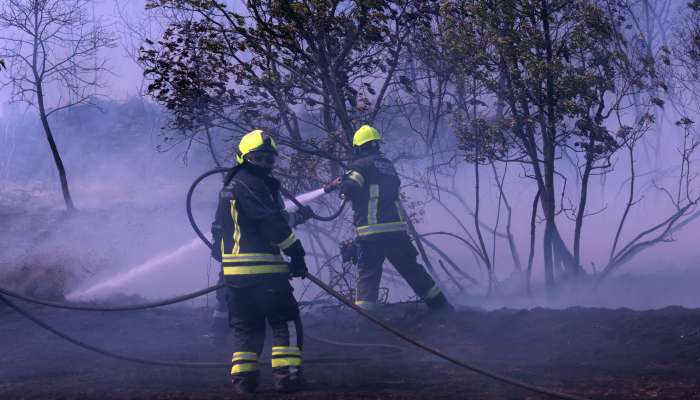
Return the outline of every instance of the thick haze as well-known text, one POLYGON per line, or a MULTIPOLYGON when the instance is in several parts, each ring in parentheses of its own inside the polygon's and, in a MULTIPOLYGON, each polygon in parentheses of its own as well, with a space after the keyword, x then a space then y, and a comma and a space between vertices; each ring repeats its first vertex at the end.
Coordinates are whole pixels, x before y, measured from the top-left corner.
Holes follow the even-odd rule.
MULTIPOLYGON (((111 72, 104 77, 106 87, 98 108, 82 107, 52 117, 57 141, 64 159, 76 206, 86 212, 73 221, 57 221, 46 227, 33 220, 31 213, 46 213, 63 207, 53 163, 35 111, 22 104, 9 104, 9 91, 0 91, 0 206, 12 225, 0 231, 1 240, 11 243, 0 250, 0 268, 8 270, 35 265, 37 260, 61 254, 74 271, 67 289, 79 288, 158 257, 166 256, 195 238, 184 213, 184 199, 191 180, 214 165, 203 146, 195 145, 186 158, 184 145, 165 152, 156 150, 162 139, 160 132, 166 118, 162 109, 141 95, 143 88, 142 71, 132 57, 138 45, 125 22, 139 28, 146 25, 142 0, 94 1, 94 17, 104 19, 119 36, 119 46, 101 54, 108 59, 111 72)), ((452 296, 468 304, 532 306, 538 304, 558 306, 581 304, 647 308, 678 304, 700 307, 698 262, 700 251, 697 241, 700 231, 700 218, 673 235, 673 242, 662 243, 636 256, 596 293, 588 286, 571 290, 573 295, 558 299, 528 298, 523 293, 522 277, 509 279, 514 267, 506 242, 500 239, 495 247, 497 273, 504 295, 484 302, 486 274, 475 265, 474 257, 453 239, 438 237, 430 238, 468 272, 480 279, 481 287, 468 289, 468 295, 456 293, 450 285, 452 296)), ((622 236, 623 242, 665 218, 673 209, 665 194, 653 186, 675 185, 679 163, 677 150, 682 138, 671 110, 646 138, 645 155, 637 159, 639 204, 632 210, 622 236)), ((605 264, 627 196, 627 160, 617 159, 614 172, 605 178, 593 177, 588 209, 591 214, 583 227, 582 264, 587 272, 599 271, 605 264)), ((146 296, 163 296, 202 288, 216 279, 217 269, 203 245, 130 283, 118 291, 146 296)), ((523 268, 527 263, 531 205, 535 187, 518 165, 512 164, 506 179, 506 194, 513 210, 512 229, 523 268)), ((411 179, 403 179, 411 201, 426 201, 425 214, 417 227, 420 232, 443 231, 465 234, 447 210, 430 200, 424 190, 409 185, 411 179)), ((219 180, 210 178, 195 198, 196 213, 203 230, 208 233, 219 180)), ((498 189, 492 183, 490 166, 482 166, 482 221, 493 227, 498 206, 498 189)), ((462 163, 455 179, 457 190, 473 208, 473 165, 462 163)), ((471 229, 473 225, 468 211, 447 193, 440 193, 441 199, 471 229)), ((393 157, 408 145, 401 142, 400 132, 387 132, 386 152, 393 157)), ((402 161, 398 166, 403 174, 422 178, 426 167, 423 162, 402 161)), ((537 244, 533 271, 536 293, 542 293, 541 245, 537 244)), ((309 253, 323 253, 322 244, 331 255, 337 254, 337 244, 327 238, 325 243, 306 246, 309 253)), ((558 216, 565 241, 571 243, 573 223, 567 222, 571 215, 565 212, 558 216)), ((571 167, 567 184, 571 191, 563 197, 574 196, 579 183, 571 167)), ((391 289, 392 300, 405 299, 410 293, 405 287, 391 289)), ((330 233, 339 240, 352 237, 347 227, 330 233)), ((221 150, 230 166, 231 143, 221 150)), ((444 176, 438 183, 450 187, 451 180, 444 176)), ((492 236, 487 230, 483 231, 491 250, 492 236)), ((497 231, 504 231, 505 221, 502 214, 497 231)), ((321 228, 332 229, 330 224, 318 223, 321 228)), ((542 234, 543 224, 538 224, 538 234, 542 234)))

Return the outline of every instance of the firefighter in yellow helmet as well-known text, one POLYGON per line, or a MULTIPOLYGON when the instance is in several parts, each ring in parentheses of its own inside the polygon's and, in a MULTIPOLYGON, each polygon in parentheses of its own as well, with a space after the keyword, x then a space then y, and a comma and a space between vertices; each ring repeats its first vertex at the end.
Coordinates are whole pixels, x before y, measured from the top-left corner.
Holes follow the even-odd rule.
POLYGON ((377 129, 368 125, 364 125, 355 132, 353 139, 354 159, 345 175, 327 187, 340 187, 341 195, 352 202, 359 252, 357 257, 358 269, 358 278, 356 296, 356 305, 370 310, 376 308, 384 260, 388 259, 416 293, 428 306, 433 311, 447 311, 452 309, 446 298, 424 267, 417 262, 417 252, 408 235, 406 221, 399 204, 400 180, 393 165, 380 151, 380 143, 382 139, 377 129))
MULTIPOLYGON (((214 243, 212 256, 221 261, 223 278, 230 285, 227 295, 230 326, 234 329, 234 348, 231 373, 235 389, 240 393, 254 393, 259 381, 258 359, 265 341, 266 324, 270 325, 272 333, 272 368, 275 387, 282 392, 298 390, 303 383, 301 366, 302 330, 298 306, 289 281, 290 277, 304 277, 307 273, 304 248, 290 228, 290 215, 284 211, 283 201, 279 189, 280 183, 269 174, 276 163, 277 146, 273 138, 258 129, 243 136, 239 144, 237 156, 238 165, 233 169, 225 186, 220 193, 215 221, 212 227, 214 243), (286 261, 281 252, 290 258, 286 261)), ((301 210, 294 216, 298 224, 308 218, 308 210, 301 210)))

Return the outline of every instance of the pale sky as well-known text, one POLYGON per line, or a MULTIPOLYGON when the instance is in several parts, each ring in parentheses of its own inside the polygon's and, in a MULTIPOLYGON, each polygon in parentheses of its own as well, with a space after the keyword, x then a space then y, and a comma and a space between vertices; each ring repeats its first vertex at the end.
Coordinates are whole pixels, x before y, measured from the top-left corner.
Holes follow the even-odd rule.
MULTIPOLYGON (((102 82, 106 87, 101 90, 102 94, 113 99, 123 99, 143 92, 142 70, 135 61, 135 56, 141 43, 140 35, 157 40, 160 37, 164 20, 158 20, 155 16, 156 12, 152 11, 147 13, 145 9, 146 0, 91 0, 88 12, 94 13, 95 19, 100 19, 105 25, 109 25, 117 41, 117 47, 110 49, 106 49, 101 52, 100 57, 107 60, 107 64, 111 72, 104 74, 102 82)), ((3 115, 3 108, 10 99, 10 90, 0 88, 0 119, 3 115)), ((238 0, 224 1, 232 9, 242 11, 242 3, 238 0)), ((4 82, 0 74, 0 84, 4 82)))
MULTIPOLYGON (((111 72, 103 75, 103 82, 107 85, 102 92, 110 98, 121 99, 140 93, 142 70, 128 53, 134 49, 138 48, 138 43, 129 34, 129 26, 137 30, 144 30, 150 28, 154 30, 153 25, 147 22, 144 8, 145 0, 94 0, 91 5, 96 19, 101 19, 105 25, 109 25, 117 40, 117 47, 104 50, 99 56, 106 59, 111 72)), ((0 91, 0 116, 2 116, 2 105, 10 101, 10 92, 7 88, 0 91)), ((2 82, 2 76, 0 76, 0 82, 2 82)))

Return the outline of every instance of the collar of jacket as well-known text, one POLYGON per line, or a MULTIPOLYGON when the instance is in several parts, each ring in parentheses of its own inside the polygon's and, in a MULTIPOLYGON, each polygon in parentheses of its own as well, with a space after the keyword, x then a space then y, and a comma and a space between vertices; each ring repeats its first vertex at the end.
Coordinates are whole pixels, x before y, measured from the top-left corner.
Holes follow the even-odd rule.
POLYGON ((281 184, 275 177, 271 175, 271 170, 266 168, 262 168, 248 163, 243 163, 245 164, 240 165, 240 171, 248 174, 253 177, 261 180, 264 184, 268 186, 272 193, 276 193, 278 191, 281 184))
POLYGON ((382 153, 380 149, 376 148, 366 148, 368 149, 357 150, 354 155, 354 160, 358 160, 364 158, 366 158, 372 156, 382 156, 382 153))

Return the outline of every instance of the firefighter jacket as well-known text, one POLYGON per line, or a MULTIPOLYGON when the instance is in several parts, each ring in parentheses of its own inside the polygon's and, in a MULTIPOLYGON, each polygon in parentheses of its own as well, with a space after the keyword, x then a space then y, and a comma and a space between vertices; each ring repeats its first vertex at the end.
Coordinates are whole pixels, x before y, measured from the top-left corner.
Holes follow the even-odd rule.
POLYGON ((246 163, 232 170, 230 182, 221 190, 215 220, 212 226, 213 243, 212 256, 221 261, 224 278, 228 283, 240 286, 247 286, 271 279, 287 279, 289 275, 289 267, 280 253, 291 247, 301 253, 287 255, 304 257, 302 246, 291 246, 298 240, 290 228, 279 189, 280 185, 279 181, 269 175, 269 171, 246 163))
POLYGON ((377 150, 358 158, 350 164, 350 170, 344 175, 341 185, 341 194, 351 200, 354 213, 354 223, 358 237, 363 238, 370 238, 375 235, 384 233, 406 231, 407 227, 399 202, 400 180, 392 163, 377 150))

